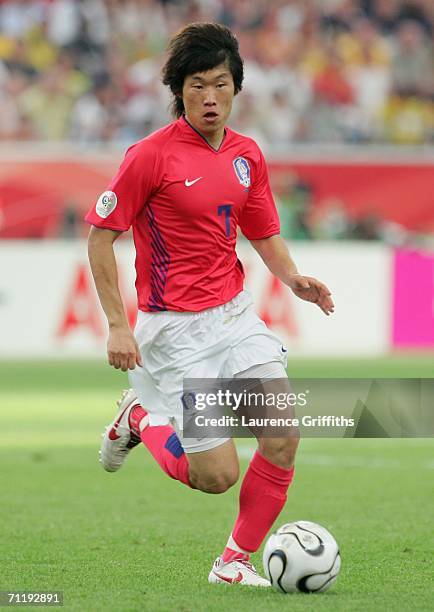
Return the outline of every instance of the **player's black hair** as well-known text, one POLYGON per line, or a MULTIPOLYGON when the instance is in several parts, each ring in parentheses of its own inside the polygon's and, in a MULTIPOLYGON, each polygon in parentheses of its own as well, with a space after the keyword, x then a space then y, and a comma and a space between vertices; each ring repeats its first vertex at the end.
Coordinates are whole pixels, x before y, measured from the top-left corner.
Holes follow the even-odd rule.
POLYGON ((225 62, 227 63, 233 78, 235 95, 241 90, 244 75, 243 62, 240 56, 238 42, 235 36, 226 26, 216 23, 203 23, 190 23, 180 30, 170 41, 168 47, 168 58, 162 70, 162 82, 169 87, 173 95, 171 107, 172 112, 175 117, 180 117, 184 111, 184 105, 181 95, 185 78, 190 75, 212 69, 225 62))

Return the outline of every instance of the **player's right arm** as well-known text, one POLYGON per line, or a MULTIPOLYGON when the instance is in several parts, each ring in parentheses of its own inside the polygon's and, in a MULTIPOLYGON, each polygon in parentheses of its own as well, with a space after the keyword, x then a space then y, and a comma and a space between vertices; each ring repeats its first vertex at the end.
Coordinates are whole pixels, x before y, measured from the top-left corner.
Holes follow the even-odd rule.
POLYGON ((88 254, 93 277, 100 301, 109 325, 109 333, 107 346, 108 360, 112 366, 123 371, 134 369, 136 365, 142 366, 141 357, 137 343, 129 326, 128 321, 118 285, 118 277, 116 261, 113 246, 121 232, 92 226, 88 237, 88 254))
POLYGON ((154 179, 154 169, 157 163, 158 153, 158 145, 151 139, 145 139, 129 148, 117 173, 108 186, 106 191, 102 193, 85 218, 92 226, 89 236, 88 245, 89 259, 98 294, 109 324, 108 353, 108 361, 113 367, 124 370, 134 369, 136 365, 142 365, 139 349, 129 326, 118 287, 118 277, 113 245, 120 233, 128 230, 142 210, 156 186, 154 179))

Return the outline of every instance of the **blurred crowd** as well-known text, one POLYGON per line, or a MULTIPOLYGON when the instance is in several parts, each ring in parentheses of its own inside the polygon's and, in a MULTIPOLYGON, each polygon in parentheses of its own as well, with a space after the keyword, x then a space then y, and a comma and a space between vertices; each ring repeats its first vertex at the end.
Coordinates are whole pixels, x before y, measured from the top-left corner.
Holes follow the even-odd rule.
POLYGON ((344 240, 380 241, 393 246, 434 247, 434 236, 430 233, 412 232, 399 223, 384 218, 379 211, 371 211, 354 218, 350 216, 345 201, 337 197, 330 197, 321 202, 320 206, 316 205, 313 189, 311 185, 299 177, 296 172, 287 172, 271 174, 272 186, 279 212, 282 237, 289 240, 331 240, 335 241, 344 240))
POLYGON ((38 140, 113 143, 131 143, 167 122, 169 97, 159 78, 168 37, 184 24, 193 21, 219 21, 231 27, 238 35, 246 70, 244 93, 237 98, 231 123, 233 127, 256 138, 261 146, 284 147, 293 142, 356 143, 429 143, 434 141, 434 57, 433 52, 434 0, 175 0, 0 0, 0 140, 38 140))

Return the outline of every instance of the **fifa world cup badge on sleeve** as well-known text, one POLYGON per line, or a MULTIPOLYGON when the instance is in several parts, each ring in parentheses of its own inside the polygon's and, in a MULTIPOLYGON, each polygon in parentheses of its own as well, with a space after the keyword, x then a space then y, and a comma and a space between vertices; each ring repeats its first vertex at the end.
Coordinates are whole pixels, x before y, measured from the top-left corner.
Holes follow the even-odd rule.
POLYGON ((116 207, 117 203, 117 197, 115 193, 110 191, 106 191, 100 195, 96 205, 96 212, 100 217, 104 219, 108 217, 112 213, 116 207))
POLYGON ((233 160, 233 166, 239 181, 241 185, 247 189, 251 186, 250 173, 250 167, 247 160, 242 157, 238 157, 233 160))

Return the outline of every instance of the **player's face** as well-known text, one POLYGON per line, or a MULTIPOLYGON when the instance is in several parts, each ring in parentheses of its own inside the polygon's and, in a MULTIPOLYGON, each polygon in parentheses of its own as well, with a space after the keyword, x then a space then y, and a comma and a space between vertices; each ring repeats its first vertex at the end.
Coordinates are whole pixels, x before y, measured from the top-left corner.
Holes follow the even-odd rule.
POLYGON ((234 84, 232 75, 226 63, 224 63, 208 71, 189 75, 185 78, 182 93, 186 116, 191 125, 204 135, 213 146, 219 146, 224 134, 224 126, 231 112, 234 95, 234 84))

